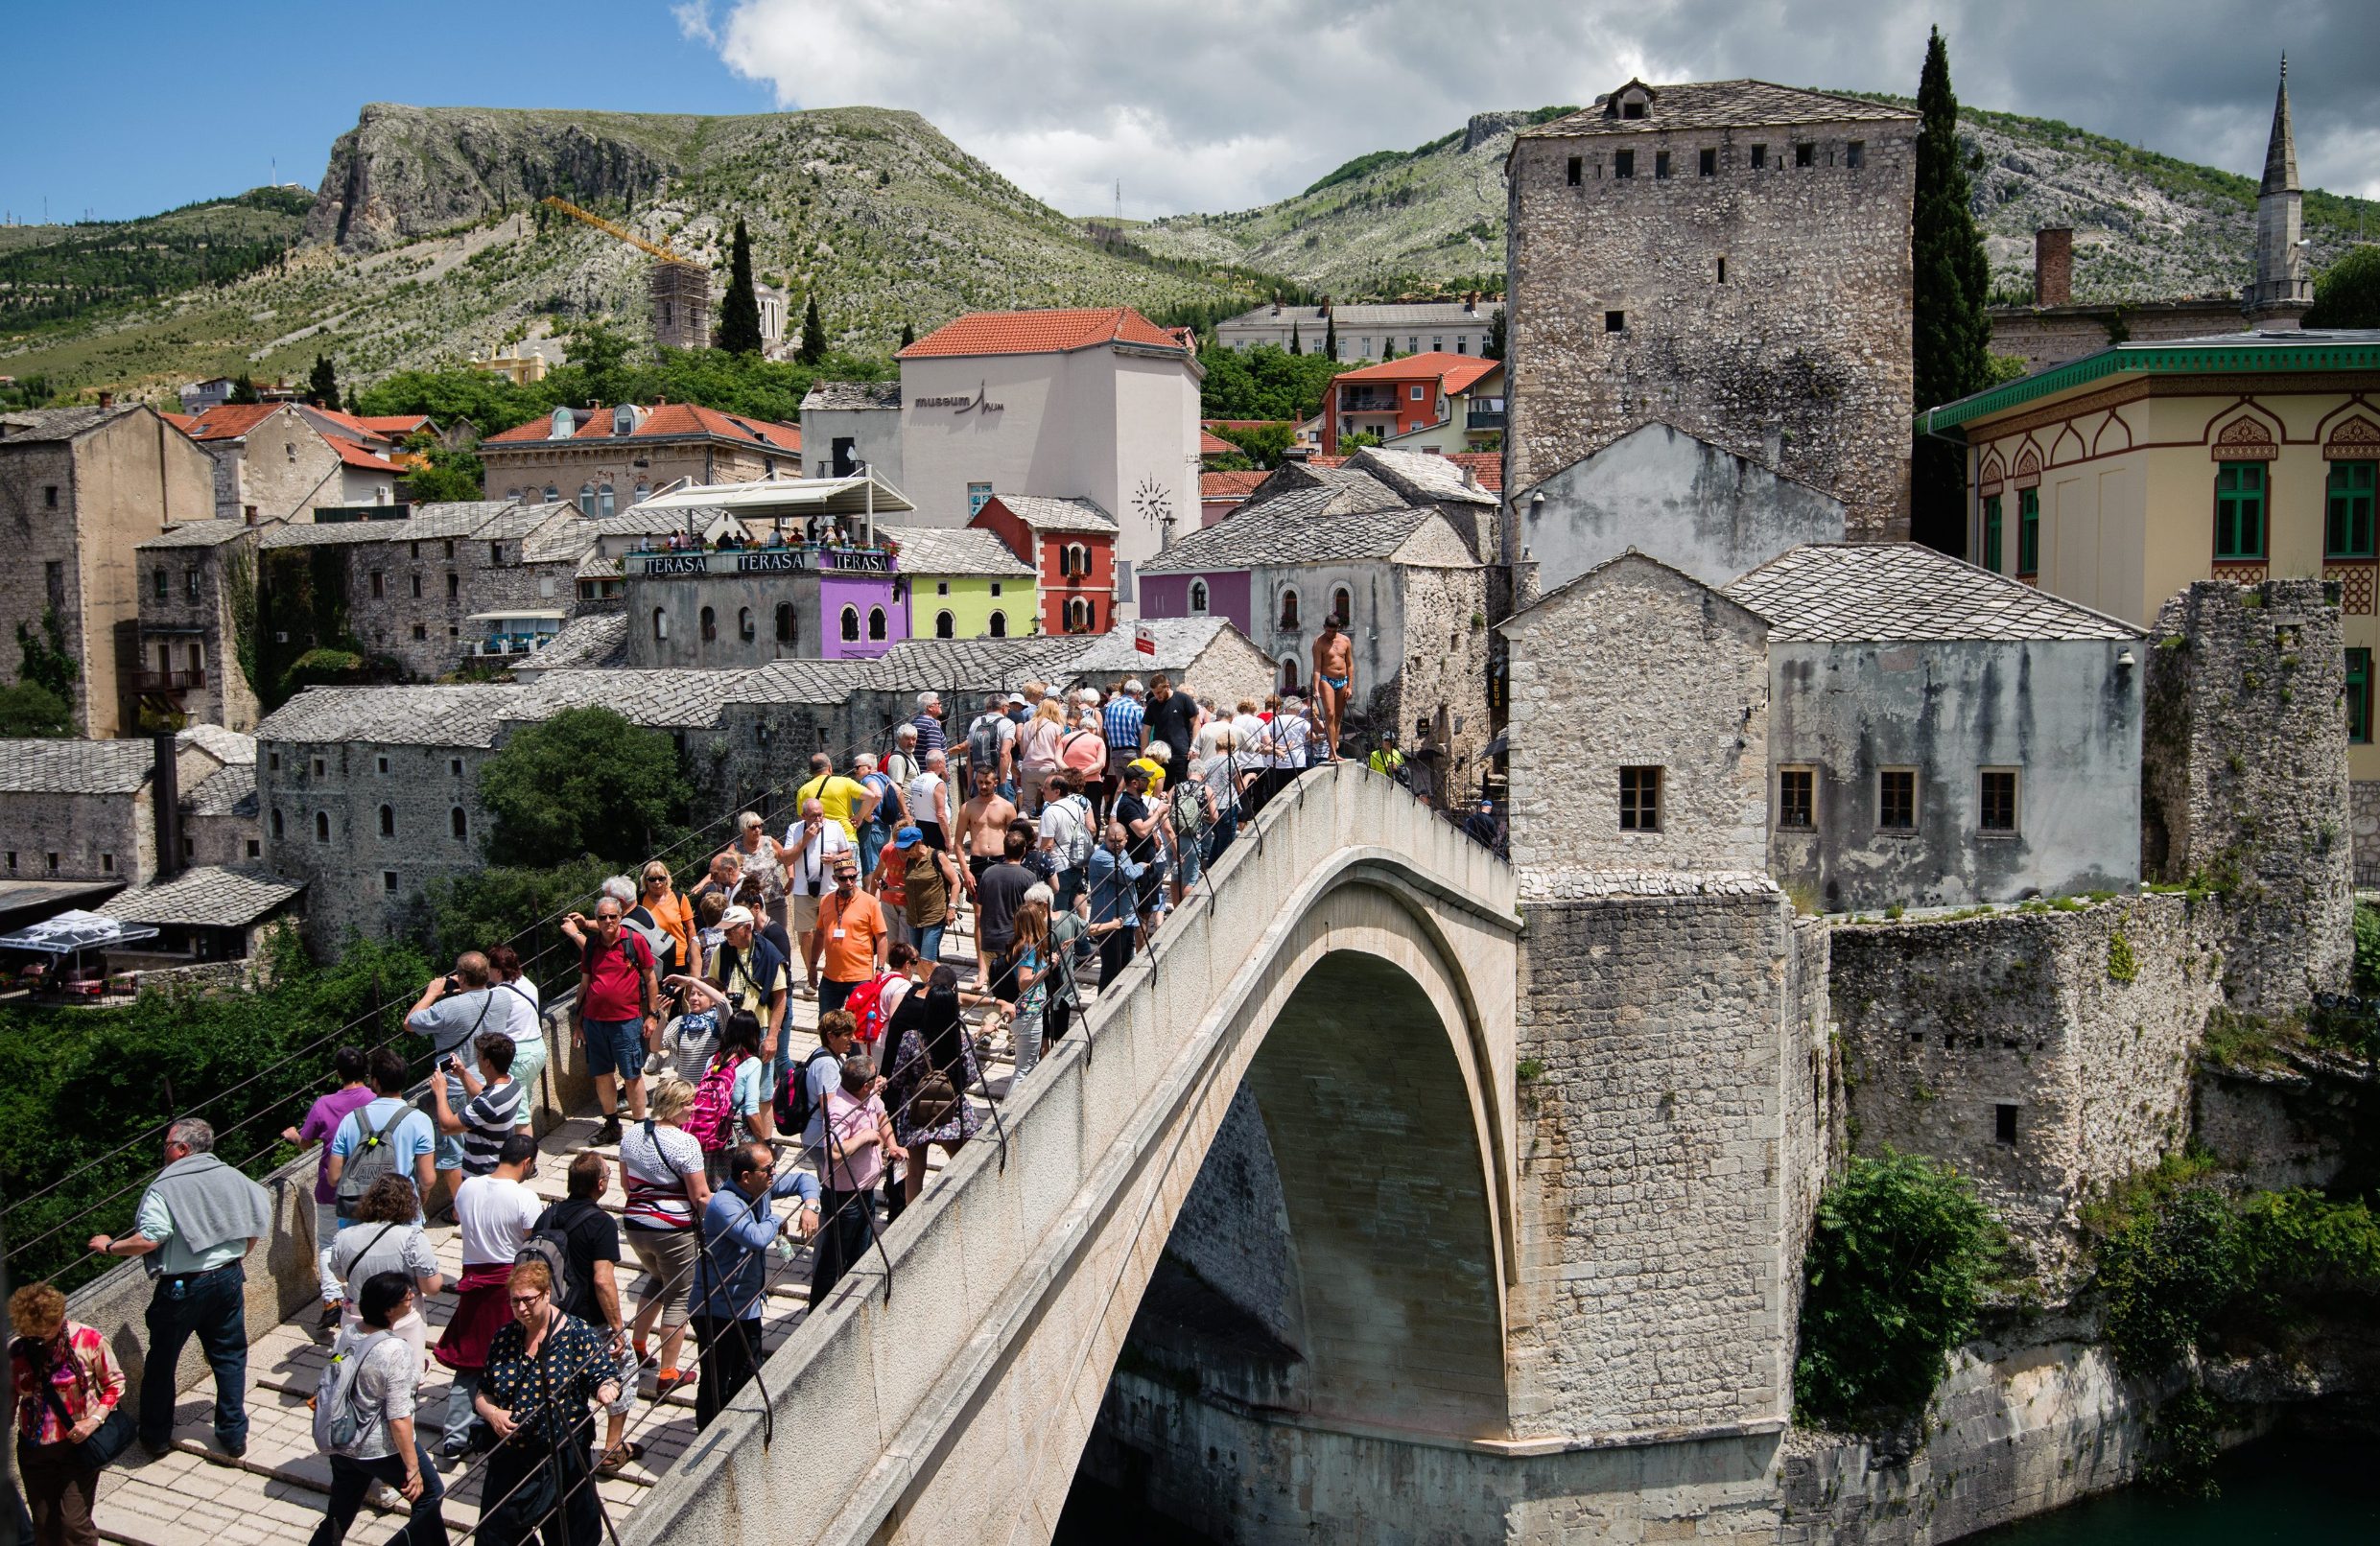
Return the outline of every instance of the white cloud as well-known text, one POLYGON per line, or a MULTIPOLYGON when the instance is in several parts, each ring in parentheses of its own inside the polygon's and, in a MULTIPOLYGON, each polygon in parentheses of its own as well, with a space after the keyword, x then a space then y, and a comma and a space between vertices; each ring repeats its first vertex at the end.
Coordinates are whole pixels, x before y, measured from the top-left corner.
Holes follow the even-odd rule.
POLYGON ((2252 176, 2259 171, 2272 96, 2272 63, 2240 43, 2297 53, 2292 82, 2301 169, 2308 185, 2380 195, 2364 65, 2380 54, 2380 10, 2359 0, 2164 0, 2153 16, 2120 0, 2031 0, 1816 6, 1763 0, 1509 0, 1502 8, 1467 10, 1415 0, 730 0, 716 19, 708 0, 683 0, 672 9, 682 29, 789 107, 865 105, 914 109, 1029 192, 1072 214, 1107 211, 1119 179, 1128 215, 1240 208, 1292 194, 1347 158, 1377 149, 1412 147, 1460 126, 1473 111, 1587 102, 1634 74, 1657 81, 1751 76, 1816 86, 1914 91, 1929 19, 1943 18, 1961 99, 1978 105, 2035 113, 2252 176))

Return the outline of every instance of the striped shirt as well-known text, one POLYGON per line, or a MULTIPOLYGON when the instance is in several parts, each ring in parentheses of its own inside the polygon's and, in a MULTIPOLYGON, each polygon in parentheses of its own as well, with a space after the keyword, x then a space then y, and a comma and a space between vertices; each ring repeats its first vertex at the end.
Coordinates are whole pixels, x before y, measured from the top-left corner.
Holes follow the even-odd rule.
POLYGON ((481 1176, 492 1173, 504 1143, 515 1128, 526 1089, 518 1081, 507 1079, 504 1084, 487 1086, 467 1103, 461 1113, 463 1153, 461 1169, 464 1176, 481 1176))
POLYGON ((1119 693, 1105 706, 1103 720, 1105 738, 1111 748, 1139 749, 1145 713, 1139 700, 1128 694, 1119 693))
POLYGON ((931 714, 922 711, 910 721, 917 731, 917 757, 921 760, 931 752, 946 749, 947 739, 940 719, 931 714))
POLYGON ((685 1189, 685 1177, 702 1173, 704 1160, 698 1140, 679 1128, 649 1121, 632 1124, 624 1133, 618 1148, 626 1200, 623 1222, 629 1229, 671 1230, 691 1230, 695 1222, 685 1189))

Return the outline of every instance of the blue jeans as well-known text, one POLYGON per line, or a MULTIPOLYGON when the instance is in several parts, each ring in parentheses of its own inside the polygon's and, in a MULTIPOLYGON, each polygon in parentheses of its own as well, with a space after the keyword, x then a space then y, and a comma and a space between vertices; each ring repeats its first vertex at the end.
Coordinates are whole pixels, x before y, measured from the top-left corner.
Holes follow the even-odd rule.
POLYGON ((1053 913, 1072 912, 1074 902, 1081 892, 1083 873, 1078 867, 1059 870, 1053 882, 1053 913))
MULTIPOLYGON (((406 1475, 403 1460, 395 1455, 367 1460, 330 1455, 331 1487, 325 1516, 313 1536, 311 1546, 339 1546, 357 1515, 373 1481, 381 1481, 400 1491, 406 1475)), ((395 1538, 408 1546, 444 1546, 449 1537, 438 1507, 444 1495, 443 1484, 418 1433, 415 1440, 417 1463, 423 1485, 420 1497, 412 1504, 411 1519, 395 1538)))
POLYGON ((215 1378, 214 1430, 225 1448, 244 1446, 249 1429, 244 1395, 248 1340, 245 1323, 245 1269, 236 1262, 179 1281, 157 1280, 146 1317, 149 1344, 140 1391, 139 1438, 146 1447, 162 1450, 171 1443, 176 1399, 176 1373, 181 1350, 196 1334, 215 1378))
POLYGON ((616 1075, 624 1082, 641 1077, 647 1054, 641 1018, 619 1020, 603 1020, 590 1018, 582 1021, 590 1072, 597 1077, 616 1075))
POLYGON ((940 962, 940 948, 946 927, 946 924, 938 924, 915 929, 915 948, 921 960, 932 965, 940 962))
POLYGON ((818 1013, 822 1015, 841 1010, 859 983, 836 980, 822 977, 819 988, 818 1013))
POLYGON ((1237 813, 1236 809, 1226 809, 1211 832, 1205 858, 1205 866, 1214 866, 1237 836, 1237 813))
POLYGON ((863 878, 874 874, 880 856, 888 835, 882 827, 872 821, 859 829, 858 841, 860 873, 863 878))

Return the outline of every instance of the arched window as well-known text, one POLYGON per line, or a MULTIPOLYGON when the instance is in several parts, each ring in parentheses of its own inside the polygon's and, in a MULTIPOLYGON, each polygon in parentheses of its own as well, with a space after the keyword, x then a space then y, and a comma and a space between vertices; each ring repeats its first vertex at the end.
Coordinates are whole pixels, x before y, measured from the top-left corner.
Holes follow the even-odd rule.
POLYGON ((858 642, 860 638, 860 623, 857 607, 847 606, 842 609, 840 623, 840 638, 846 642, 858 642))
POLYGON ((277 842, 285 837, 285 827, 283 813, 277 808, 271 812, 271 825, 272 838, 277 842))
POLYGON ((315 819, 316 825, 316 834, 318 843, 327 844, 330 840, 330 821, 326 812, 318 812, 315 819))
POLYGON ((707 643, 717 641, 715 609, 706 605, 701 608, 699 614, 699 632, 701 641, 707 643))
POLYGON ((641 478, 635 485, 634 494, 634 501, 639 504, 643 503, 649 495, 649 481, 641 478))
POLYGON ((937 612, 934 622, 934 638, 947 640, 954 638, 954 619, 953 614, 947 610, 937 612))
POLYGON ((1086 576, 1090 574, 1089 556, 1087 547, 1081 544, 1070 544, 1063 550, 1061 571, 1063 575, 1072 577, 1086 576))
POLYGON ((1298 664, 1293 657, 1283 662, 1280 691, 1284 694, 1297 692, 1299 686, 1298 664))
POLYGON ((1300 628, 1298 593, 1292 588, 1282 593, 1278 627, 1284 630, 1295 630, 1300 628))
POLYGON ((742 641, 748 643, 753 641, 757 635, 751 609, 742 607, 739 612, 739 636, 742 641))
POLYGON ((601 485, 599 493, 600 515, 607 517, 615 514, 615 495, 613 483, 606 481, 601 485))
POLYGON ((990 614, 988 621, 988 633, 990 637, 1002 638, 1007 637, 1007 625, 1004 612, 996 610, 990 614))
POLYGON ((1074 597, 1066 602, 1064 622, 1068 633, 1088 633, 1094 631, 1096 621, 1093 604, 1088 598, 1074 597))
POLYGON ((596 509, 595 499, 595 486, 591 480, 582 483, 577 502, 582 515, 593 515, 596 509))
POLYGON ((886 641, 887 635, 887 621, 884 609, 879 606, 870 608, 867 622, 867 635, 869 640, 875 642, 886 641))
POLYGON ((666 613, 664 608, 656 606, 652 613, 652 635, 655 641, 666 641, 668 636, 666 613))
POLYGON ((1207 582, 1201 579, 1191 581, 1189 590, 1189 608, 1191 615, 1202 616, 1208 613, 1210 606, 1210 591, 1207 582))
POLYGON ((550 483, 544 487, 542 503, 551 504, 557 502, 558 498, 558 488, 554 485, 550 483))
POLYGON ((465 809, 459 806, 451 808, 450 815, 451 830, 453 837, 458 840, 467 839, 467 819, 465 809))
POLYGON ((778 602, 775 608, 775 636, 778 643, 788 644, 796 644, 798 635, 797 615, 791 602, 778 602))
POLYGON ((1346 586, 1335 587, 1332 593, 1332 615, 1344 628, 1352 619, 1352 594, 1346 586))
POLYGON ((515 486, 507 488, 506 498, 509 501, 518 501, 521 496, 519 487, 515 486))
POLYGON ((384 804, 378 808, 380 835, 392 838, 395 834, 395 820, 392 807, 384 804))

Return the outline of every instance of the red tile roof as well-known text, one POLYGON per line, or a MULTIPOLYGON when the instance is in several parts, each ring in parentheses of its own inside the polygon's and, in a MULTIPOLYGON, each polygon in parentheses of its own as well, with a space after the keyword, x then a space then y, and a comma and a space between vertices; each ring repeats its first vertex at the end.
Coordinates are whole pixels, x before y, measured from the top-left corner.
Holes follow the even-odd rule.
POLYGON ((1058 353, 1116 342, 1190 352, 1180 332, 1163 329, 1130 307, 1093 309, 969 313, 899 351, 899 359, 967 356, 1058 353))
POLYGON ((435 431, 436 426, 426 414, 363 416, 356 421, 365 429, 375 433, 402 438, 419 430, 428 429, 435 431))
POLYGON ((1202 428, 1212 431, 1255 429, 1276 426, 1287 426, 1292 422, 1287 420, 1207 419, 1201 421, 1202 428))
POLYGON ((322 436, 324 442, 333 448, 346 466, 363 470, 399 474, 402 470, 390 461, 357 443, 339 436, 322 436))
MULTIPOLYGON (((711 435, 742 444, 760 444, 770 449, 798 455, 802 448, 800 427, 683 404, 661 404, 649 409, 634 433, 634 437, 711 435)), ((516 445, 550 441, 551 414, 485 438, 483 443, 516 445)), ((610 439, 613 421, 609 410, 578 410, 586 415, 570 438, 610 439)))
POLYGON ((206 440, 235 439, 246 435, 258 423, 285 406, 278 403, 245 405, 219 405, 196 416, 185 430, 194 439, 206 440))
POLYGON ((1340 382, 1436 380, 1449 394, 1463 391, 1481 378, 1500 368, 1503 362, 1444 352, 1425 352, 1343 372, 1333 379, 1340 382))
POLYGON ((1200 435, 1199 452, 1200 456, 1232 454, 1238 453, 1240 448, 1232 442, 1203 429, 1200 435))
POLYGON ((1473 472, 1480 488, 1492 492, 1500 492, 1502 487, 1502 454, 1498 452, 1467 452, 1447 454, 1447 458, 1473 472))
POLYGON ((1202 504, 1227 500, 1243 501, 1270 474, 1261 469, 1205 472, 1200 475, 1200 495, 1202 504))
POLYGON ((197 416, 173 412, 159 410, 159 416, 187 434, 192 433, 198 422, 197 416))

